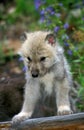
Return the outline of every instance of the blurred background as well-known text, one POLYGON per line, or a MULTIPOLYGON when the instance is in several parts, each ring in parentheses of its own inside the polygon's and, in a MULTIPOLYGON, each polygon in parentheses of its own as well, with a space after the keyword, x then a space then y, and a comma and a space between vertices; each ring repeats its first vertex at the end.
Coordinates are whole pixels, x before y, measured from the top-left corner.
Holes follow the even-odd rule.
POLYGON ((65 54, 71 67, 71 71, 73 76, 74 86, 75 96, 74 94, 75 99, 77 102, 76 104, 79 111, 84 111, 84 0, 64 0, 66 1, 60 0, 9 0, 1 0, 0 3, 0 121, 9 120, 16 113, 18 113, 21 107, 23 98, 22 97, 23 90, 23 86, 25 82, 24 76, 25 68, 23 64, 22 58, 17 55, 17 52, 21 45, 21 43, 19 39, 21 34, 25 31, 29 32, 39 30, 52 30, 56 35, 60 43, 64 48, 65 52, 65 54))

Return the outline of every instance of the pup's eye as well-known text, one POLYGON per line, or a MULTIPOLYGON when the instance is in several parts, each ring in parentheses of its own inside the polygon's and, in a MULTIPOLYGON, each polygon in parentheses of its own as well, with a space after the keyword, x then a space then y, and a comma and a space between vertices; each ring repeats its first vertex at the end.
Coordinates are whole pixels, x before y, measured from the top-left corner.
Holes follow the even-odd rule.
POLYGON ((40 61, 45 61, 46 57, 42 57, 41 56, 40 61))
POLYGON ((30 57, 27 57, 27 59, 31 62, 32 61, 30 57))

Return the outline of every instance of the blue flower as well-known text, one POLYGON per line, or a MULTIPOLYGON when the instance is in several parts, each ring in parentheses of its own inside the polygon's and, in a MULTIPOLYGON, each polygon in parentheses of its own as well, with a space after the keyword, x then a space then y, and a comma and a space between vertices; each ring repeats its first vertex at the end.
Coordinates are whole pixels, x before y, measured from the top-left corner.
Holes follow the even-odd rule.
POLYGON ((45 20, 45 16, 41 16, 40 20, 38 21, 41 23, 43 23, 45 20))
POLYGON ((34 0, 34 2, 36 10, 38 10, 41 5, 46 3, 46 0, 34 0))
POLYGON ((41 4, 41 0, 34 0, 36 10, 38 10, 41 4))
POLYGON ((55 11, 51 11, 51 15, 54 15, 55 13, 55 11))
POLYGON ((63 6, 63 3, 59 3, 59 6, 63 6))
POLYGON ((19 61, 23 61, 23 57, 21 57, 17 60, 19 61))
POLYGON ((64 45, 68 47, 69 45, 69 43, 65 42, 64 41, 64 45))
POLYGON ((82 19, 84 22, 84 17, 82 19))
POLYGON ((66 40, 69 40, 69 36, 67 34, 66 36, 66 40))
POLYGON ((25 65, 22 70, 23 70, 25 73, 28 69, 25 65))
POLYGON ((70 28, 69 27, 69 24, 67 23, 65 23, 63 27, 66 29, 70 28))
POLYGON ((58 17, 60 17, 62 15, 59 13, 54 14, 58 17))
POLYGON ((59 31, 60 27, 58 26, 57 25, 54 29, 54 32, 58 33, 57 32, 59 31))
POLYGON ((69 50, 67 51, 68 55, 72 56, 72 50, 69 50))
POLYGON ((54 15, 55 13, 55 11, 53 7, 51 6, 50 6, 46 8, 46 10, 50 15, 54 15))
POLYGON ((40 15, 44 15, 45 14, 45 10, 44 9, 40 11, 40 15))

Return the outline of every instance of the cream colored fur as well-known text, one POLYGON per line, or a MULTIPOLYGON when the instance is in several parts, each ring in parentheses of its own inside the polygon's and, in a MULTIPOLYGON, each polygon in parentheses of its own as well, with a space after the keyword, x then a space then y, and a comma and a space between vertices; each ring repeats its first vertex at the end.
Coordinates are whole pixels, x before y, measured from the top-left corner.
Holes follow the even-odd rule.
POLYGON ((59 44, 57 41, 52 45, 47 41, 49 40, 45 40, 47 35, 51 33, 52 32, 48 32, 39 31, 32 33, 26 33, 27 38, 24 42, 20 50, 20 53, 22 56, 23 57, 25 66, 29 68, 26 71, 26 83, 25 88, 24 101, 23 106, 21 112, 13 117, 13 122, 15 122, 23 120, 27 118, 31 117, 32 114, 34 110, 36 102, 40 97, 40 91, 41 83, 45 84, 44 85, 44 88, 47 94, 50 95, 52 94, 53 88, 54 88, 56 95, 56 99, 57 111, 58 115, 71 114, 72 112, 70 106, 69 97, 69 93, 71 82, 71 76, 70 72, 69 67, 63 53, 64 53, 63 49, 59 44), (32 77, 32 73, 36 74, 38 69, 38 77, 36 78, 32 77), (47 58, 43 61, 40 60, 42 56, 47 58), (31 59, 28 59, 29 58, 31 59))

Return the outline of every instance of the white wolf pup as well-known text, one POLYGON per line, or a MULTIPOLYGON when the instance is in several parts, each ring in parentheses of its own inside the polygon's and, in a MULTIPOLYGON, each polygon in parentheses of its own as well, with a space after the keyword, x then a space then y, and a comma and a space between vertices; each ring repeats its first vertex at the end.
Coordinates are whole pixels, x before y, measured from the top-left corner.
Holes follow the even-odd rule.
POLYGON ((58 115, 62 115, 71 114, 72 112, 71 108, 70 107, 69 94, 71 83, 72 82, 68 64, 67 63, 66 59, 64 56, 63 52, 63 48, 60 46, 52 32, 36 31, 38 32, 29 33, 25 33, 23 39, 24 37, 24 42, 20 50, 20 52, 24 60, 24 63, 27 69, 26 70, 26 83, 25 88, 24 101, 23 106, 21 112, 13 117, 12 121, 15 122, 21 121, 32 116, 37 100, 39 99, 41 94, 40 91, 41 84, 43 84, 46 94, 51 95, 54 88, 54 91, 56 95, 56 99, 57 113, 58 115))

